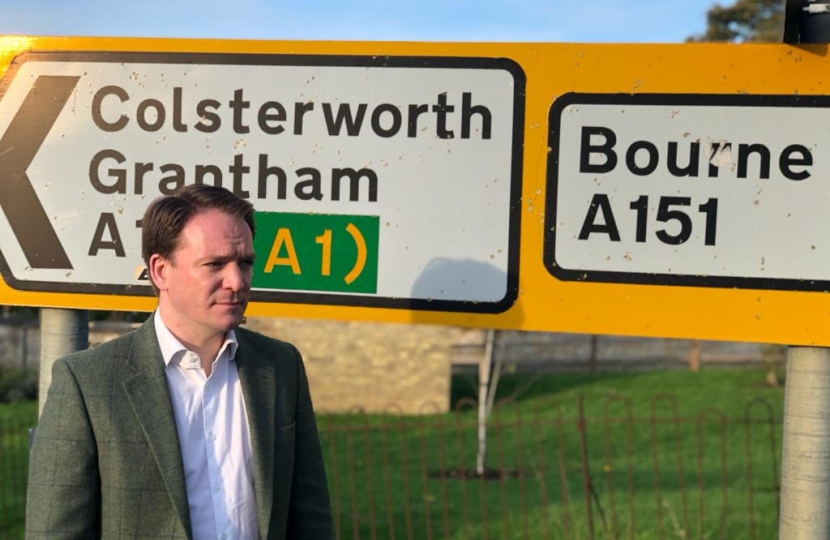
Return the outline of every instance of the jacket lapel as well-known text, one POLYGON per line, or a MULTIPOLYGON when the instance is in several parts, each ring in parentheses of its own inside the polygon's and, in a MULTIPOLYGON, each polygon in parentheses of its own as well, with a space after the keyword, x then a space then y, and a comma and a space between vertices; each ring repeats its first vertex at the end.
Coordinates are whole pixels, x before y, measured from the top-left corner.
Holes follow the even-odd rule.
POLYGON ((164 363, 157 340, 152 316, 137 330, 128 358, 128 364, 137 372, 122 383, 137 419, 141 426, 175 509, 181 521, 188 538, 192 538, 192 532, 182 459, 175 418, 167 383, 164 363))
POLYGON ((260 357, 254 345, 245 339, 242 332, 236 332, 239 345, 235 360, 245 402, 250 429, 255 467, 255 488, 260 539, 268 538, 273 502, 273 491, 275 443, 275 431, 276 373, 274 363, 260 357))

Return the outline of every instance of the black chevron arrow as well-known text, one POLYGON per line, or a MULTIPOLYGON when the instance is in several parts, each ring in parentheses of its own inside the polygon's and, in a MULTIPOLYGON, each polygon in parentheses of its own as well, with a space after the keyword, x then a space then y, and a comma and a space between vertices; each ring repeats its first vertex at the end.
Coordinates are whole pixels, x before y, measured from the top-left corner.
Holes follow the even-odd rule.
POLYGON ((80 77, 60 76, 39 76, 12 120, 0 142, 0 207, 5 214, 30 266, 39 269, 73 269, 69 259, 27 175, 27 170, 74 89, 80 77))

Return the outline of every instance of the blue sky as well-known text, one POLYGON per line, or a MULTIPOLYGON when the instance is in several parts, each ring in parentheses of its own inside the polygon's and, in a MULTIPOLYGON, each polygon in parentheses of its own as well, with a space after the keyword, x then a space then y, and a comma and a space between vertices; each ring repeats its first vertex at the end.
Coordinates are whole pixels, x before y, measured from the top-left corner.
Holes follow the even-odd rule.
POLYGON ((0 0, 0 34, 91 36, 192 37, 260 39, 442 41, 643 42, 678 42, 705 29, 705 14, 715 0, 310 0, 140 0, 0 0))

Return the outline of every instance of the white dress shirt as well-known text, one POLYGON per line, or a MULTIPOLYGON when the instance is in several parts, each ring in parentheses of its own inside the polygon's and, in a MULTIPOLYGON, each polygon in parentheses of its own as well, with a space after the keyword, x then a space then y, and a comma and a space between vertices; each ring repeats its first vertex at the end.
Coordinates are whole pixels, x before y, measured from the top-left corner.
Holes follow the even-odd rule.
POLYGON ((193 540, 257 540, 259 536, 257 520, 250 432, 246 409, 234 359, 238 345, 234 331, 229 331, 216 359, 213 363, 210 377, 206 377, 197 354, 186 349, 164 324, 157 309, 154 318, 156 333, 166 367, 165 371, 171 396, 182 454, 193 535, 193 540))

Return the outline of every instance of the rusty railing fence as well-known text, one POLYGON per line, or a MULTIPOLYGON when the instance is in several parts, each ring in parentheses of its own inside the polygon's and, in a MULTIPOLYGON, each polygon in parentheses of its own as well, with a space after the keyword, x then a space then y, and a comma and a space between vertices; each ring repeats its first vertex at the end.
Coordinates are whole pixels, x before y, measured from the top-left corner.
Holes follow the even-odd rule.
MULTIPOLYGON (((749 402, 742 417, 729 418, 713 407, 693 416, 678 416, 675 398, 658 394, 647 404, 613 396, 590 409, 601 413, 588 416, 581 396, 574 404, 548 400, 530 409, 502 401, 494 409, 488 425, 487 466, 483 474, 476 474, 476 403, 463 399, 449 415, 428 410, 422 415, 406 417, 393 408, 386 414, 317 414, 331 491, 335 532, 338 539, 393 540, 523 539, 624 540, 640 538, 675 539, 776 539, 778 522, 781 420, 770 403, 760 400, 749 402)), ((0 418, 0 538, 22 538, 28 446, 27 432, 36 418, 0 418)))
POLYGON ((498 403, 488 426, 488 465, 483 474, 476 474, 476 403, 463 399, 450 415, 403 416, 392 410, 382 415, 353 414, 324 416, 320 424, 332 494, 336 539, 396 540, 517 539, 748 539, 777 538, 781 420, 770 403, 758 399, 748 404, 742 417, 729 418, 713 407, 693 416, 678 416, 675 398, 658 394, 648 403, 634 403, 622 397, 607 398, 603 414, 587 418, 582 397, 569 407, 551 400, 529 412, 509 402, 498 403))

